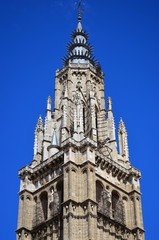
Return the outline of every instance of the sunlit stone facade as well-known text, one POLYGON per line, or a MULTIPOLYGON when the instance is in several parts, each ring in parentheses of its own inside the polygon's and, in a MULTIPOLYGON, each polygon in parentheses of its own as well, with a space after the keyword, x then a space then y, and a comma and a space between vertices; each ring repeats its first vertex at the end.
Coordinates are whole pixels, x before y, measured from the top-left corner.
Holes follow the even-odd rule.
POLYGON ((45 121, 40 116, 35 130, 34 153, 34 158, 30 165, 23 168, 19 171, 20 183, 18 224, 17 233, 17 240, 114 240, 118 239, 123 240, 144 240, 144 234, 142 218, 141 199, 140 187, 139 183, 141 176, 140 172, 131 165, 129 157, 127 133, 123 119, 119 121, 118 136, 116 138, 115 125, 111 100, 109 97, 105 106, 103 73, 100 66, 94 58, 92 52, 92 47, 88 41, 88 36, 82 27, 80 11, 79 10, 77 27, 72 36, 72 40, 68 46, 68 52, 64 60, 64 64, 62 69, 56 71, 54 109, 52 112, 52 101, 48 96, 45 121))

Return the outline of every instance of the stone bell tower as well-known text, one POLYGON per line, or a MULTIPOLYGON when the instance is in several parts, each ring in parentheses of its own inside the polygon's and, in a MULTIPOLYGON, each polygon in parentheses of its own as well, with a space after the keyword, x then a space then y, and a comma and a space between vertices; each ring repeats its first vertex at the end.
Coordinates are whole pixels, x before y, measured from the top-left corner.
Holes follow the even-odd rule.
POLYGON ((19 203, 18 223, 17 234, 17 240, 114 240, 118 239, 125 240, 144 240, 144 233, 142 220, 141 197, 139 181, 141 177, 141 173, 130 164, 129 157, 127 132, 122 118, 119 123, 118 134, 118 142, 116 137, 115 128, 111 98, 108 98, 106 108, 105 106, 103 73, 99 65, 93 56, 92 47, 88 41, 88 34, 83 30, 82 25, 81 12, 79 8, 78 17, 78 22, 76 30, 72 34, 72 39, 68 46, 68 52, 64 59, 64 64, 62 70, 56 70, 54 111, 52 108, 51 98, 48 96, 45 122, 39 117, 35 131, 34 156, 30 165, 23 168, 19 171, 20 182, 19 203))

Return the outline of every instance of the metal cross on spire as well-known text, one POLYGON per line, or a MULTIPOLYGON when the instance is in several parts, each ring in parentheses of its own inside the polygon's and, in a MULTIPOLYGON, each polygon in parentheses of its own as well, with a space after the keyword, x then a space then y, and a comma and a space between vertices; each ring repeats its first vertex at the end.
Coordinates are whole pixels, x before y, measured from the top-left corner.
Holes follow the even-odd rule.
POLYGON ((78 4, 78 21, 81 21, 82 17, 81 15, 83 12, 81 6, 83 2, 83 0, 79 0, 77 4, 78 4))

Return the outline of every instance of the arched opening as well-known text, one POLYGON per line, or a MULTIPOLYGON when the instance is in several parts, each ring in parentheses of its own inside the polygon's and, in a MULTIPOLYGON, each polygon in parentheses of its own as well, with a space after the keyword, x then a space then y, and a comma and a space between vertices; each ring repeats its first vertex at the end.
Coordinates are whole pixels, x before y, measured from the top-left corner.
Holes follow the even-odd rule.
POLYGON ((114 191, 112 193, 112 218, 118 222, 124 224, 125 220, 124 209, 122 198, 121 200, 119 195, 118 192, 114 191))
POLYGON ((56 186, 59 200, 59 208, 63 202, 63 183, 64 182, 60 181, 56 184, 58 185, 56 186))
POLYGON ((119 199, 119 194, 115 191, 113 191, 112 194, 112 217, 115 218, 116 218, 117 210, 118 203, 119 199))
POLYGON ((96 184, 96 200, 98 205, 97 206, 97 211, 102 214, 106 216, 110 216, 110 207, 111 203, 110 194, 107 190, 105 190, 101 182, 99 181, 97 181, 96 184))
POLYGON ((45 220, 48 218, 48 196, 47 192, 42 192, 40 196, 40 198, 42 209, 44 221, 45 220))
POLYGON ((101 200, 103 190, 103 186, 100 181, 96 181, 96 200, 98 204, 101 200))
MULTIPOLYGON (((57 186, 57 190, 59 201, 59 210, 60 214, 62 214, 62 210, 63 196, 63 181, 60 181, 58 182, 56 188, 57 186)), ((59 221, 60 221, 60 238, 58 239, 63 239, 63 218, 61 217, 59 221)))

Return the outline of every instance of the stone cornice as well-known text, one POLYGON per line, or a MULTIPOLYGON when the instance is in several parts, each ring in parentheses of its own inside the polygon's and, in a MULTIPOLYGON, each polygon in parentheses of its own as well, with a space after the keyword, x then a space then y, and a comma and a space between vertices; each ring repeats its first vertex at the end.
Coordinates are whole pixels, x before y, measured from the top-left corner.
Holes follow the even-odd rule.
POLYGON ((61 151, 57 153, 51 157, 42 162, 34 167, 30 166, 32 165, 28 166, 24 167, 25 168, 20 169, 18 174, 20 178, 22 178, 27 175, 29 175, 29 177, 33 177, 33 175, 40 175, 52 166, 54 167, 55 166, 59 164, 62 164, 63 162, 63 157, 64 153, 62 149, 61 151))
POLYGON ((103 155, 98 152, 96 152, 96 164, 98 168, 99 166, 102 170, 106 170, 108 172, 112 172, 113 177, 114 176, 116 176, 120 179, 124 179, 125 180, 129 178, 130 176, 134 176, 138 179, 142 178, 141 177, 141 173, 136 169, 132 167, 132 166, 128 169, 121 165, 116 162, 110 158, 107 158, 109 157, 103 155))
POLYGON ((145 231, 143 228, 137 227, 132 230, 134 234, 135 233, 138 231, 141 231, 143 234, 145 231))
MULTIPOLYGON (((76 63, 78 64, 73 63, 69 63, 69 66, 67 66, 57 71, 56 72, 56 77, 59 77, 66 73, 68 73, 66 72, 70 69, 72 69, 70 70, 75 69, 76 71, 85 70, 89 69, 93 74, 97 75, 96 68, 92 66, 92 65, 88 63, 84 64, 76 63)), ((100 79, 104 80, 103 79, 104 75, 102 72, 102 76, 101 74, 100 79)))
POLYGON ((63 205, 64 206, 65 206, 71 203, 75 203, 73 204, 77 206, 81 206, 88 205, 90 203, 95 204, 93 205, 97 205, 97 202, 93 201, 93 200, 89 198, 81 202, 78 202, 72 199, 69 199, 62 203, 63 205))
POLYGON ((66 219, 70 217, 77 219, 84 219, 89 217, 90 216, 93 218, 97 218, 97 215, 94 214, 90 212, 86 213, 88 214, 82 215, 77 215, 70 212, 68 214, 63 216, 63 219, 66 219))

